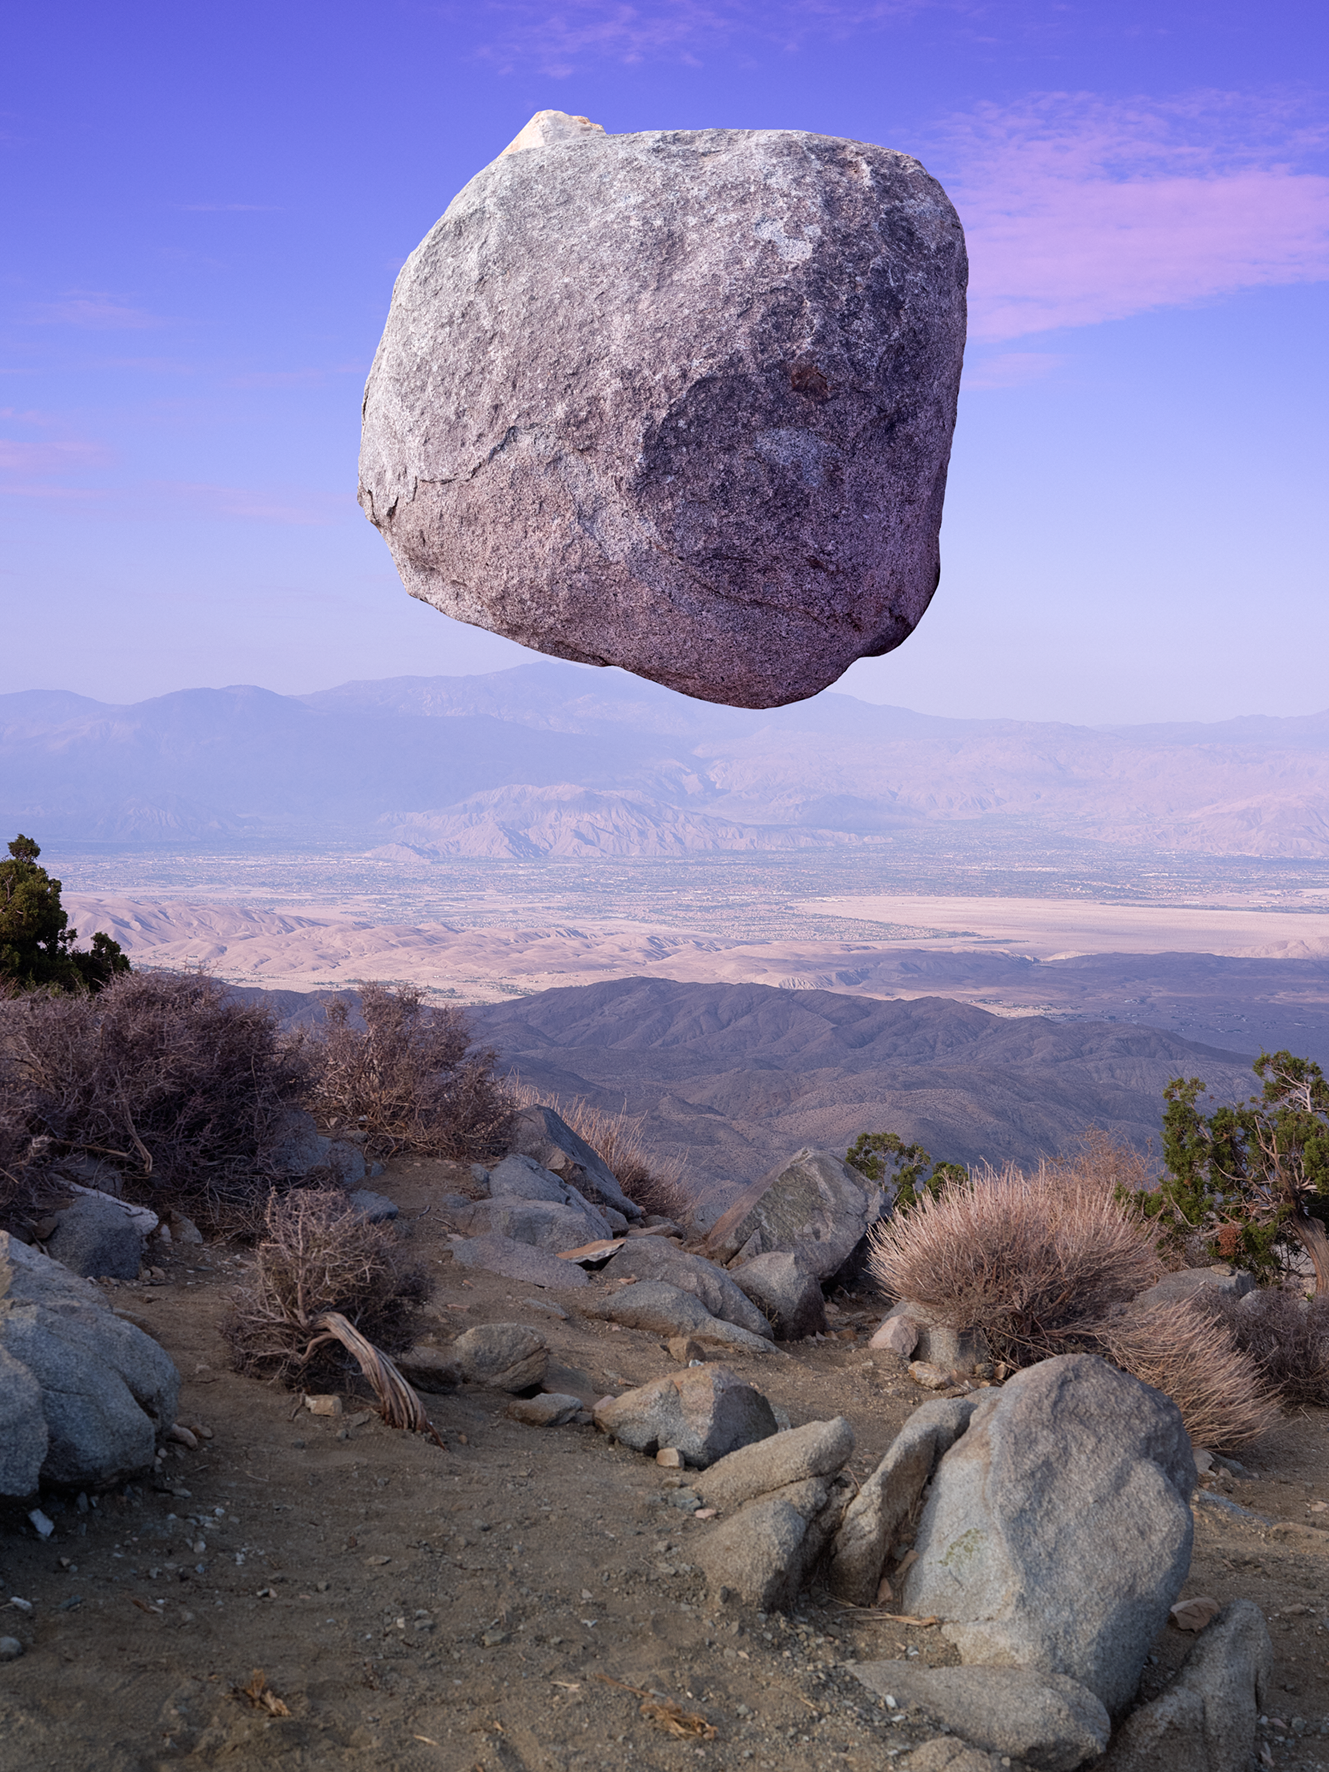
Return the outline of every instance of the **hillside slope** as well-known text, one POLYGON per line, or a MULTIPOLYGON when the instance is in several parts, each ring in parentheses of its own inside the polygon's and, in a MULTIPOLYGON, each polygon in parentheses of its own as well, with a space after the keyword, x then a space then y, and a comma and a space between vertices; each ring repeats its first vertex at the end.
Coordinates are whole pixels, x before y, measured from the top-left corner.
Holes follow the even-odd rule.
POLYGON ((646 1115, 651 1141, 684 1152, 697 1184, 750 1180, 799 1144, 844 1147, 863 1129, 894 1130, 946 1160, 1030 1163, 1070 1146, 1090 1126, 1103 1127, 1141 1147, 1159 1140, 1163 1086, 1176 1074, 1200 1075, 1216 1092, 1248 1092, 1251 1059, 1147 1027, 1003 1017, 940 996, 888 1002, 816 990, 629 979, 555 990, 468 1011, 476 1035, 526 1080, 548 1091, 646 1115))

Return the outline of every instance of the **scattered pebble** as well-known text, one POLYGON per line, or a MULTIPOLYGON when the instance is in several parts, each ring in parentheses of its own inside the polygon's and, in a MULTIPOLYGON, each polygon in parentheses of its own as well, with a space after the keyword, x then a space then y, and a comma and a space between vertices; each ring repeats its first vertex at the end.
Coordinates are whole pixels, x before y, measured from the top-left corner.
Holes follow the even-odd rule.
POLYGON ((0 1636, 0 1663, 15 1660, 24 1653, 23 1645, 17 1638, 6 1636, 0 1636))

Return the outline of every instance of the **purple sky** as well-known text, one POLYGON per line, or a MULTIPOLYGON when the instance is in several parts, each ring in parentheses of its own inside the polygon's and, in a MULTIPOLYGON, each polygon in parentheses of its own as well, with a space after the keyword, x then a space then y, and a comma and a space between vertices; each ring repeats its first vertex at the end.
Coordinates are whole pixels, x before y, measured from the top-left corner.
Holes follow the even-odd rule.
POLYGON ((358 677, 493 669, 525 655, 410 601, 354 500, 359 396, 399 265, 464 182, 545 105, 587 114, 613 131, 717 125, 810 128, 914 152, 946 183, 966 224, 973 268, 971 340, 943 539, 943 584, 928 618, 903 649, 848 673, 853 693, 931 711, 1099 721, 1309 712, 1329 705, 1324 526, 1329 173, 1324 14, 1318 6, 1163 0, 822 4, 371 4, 236 1, 211 9, 128 3, 60 5, 8 15, 0 142, 6 160, 0 294, 0 590, 5 602, 0 690, 58 686, 121 701, 191 685, 251 682, 289 692, 358 677))

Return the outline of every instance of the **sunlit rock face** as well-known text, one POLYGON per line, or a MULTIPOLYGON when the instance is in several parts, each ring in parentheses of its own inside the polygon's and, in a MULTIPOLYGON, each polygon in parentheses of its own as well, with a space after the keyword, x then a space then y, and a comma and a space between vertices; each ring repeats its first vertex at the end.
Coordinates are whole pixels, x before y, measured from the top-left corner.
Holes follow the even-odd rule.
POLYGON ((454 201, 402 270, 365 394, 359 501, 387 540, 408 591, 449 614, 563 658, 622 667, 698 698, 757 708, 812 696, 858 659, 898 646, 923 615, 939 579, 938 537, 964 342, 967 262, 961 225, 942 188, 913 158, 872 145, 796 131, 662 131, 612 136, 583 119, 543 112, 454 201))

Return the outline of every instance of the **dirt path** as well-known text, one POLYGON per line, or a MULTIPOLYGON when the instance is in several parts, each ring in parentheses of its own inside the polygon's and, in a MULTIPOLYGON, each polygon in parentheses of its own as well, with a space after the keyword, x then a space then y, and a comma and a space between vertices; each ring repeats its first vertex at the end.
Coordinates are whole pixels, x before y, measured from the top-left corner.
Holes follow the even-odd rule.
MULTIPOLYGON (((385 1429, 353 1386, 341 1417, 314 1418, 291 1397, 230 1373, 217 1327, 246 1257, 217 1249, 174 1255, 165 1285, 115 1287, 112 1301, 152 1327, 185 1376, 179 1418, 213 1430, 196 1452, 173 1447, 158 1478, 82 1511, 69 1501, 42 1543, 16 1510, 0 1517, 0 1604, 16 1595, 33 1607, 0 1609, 0 1631, 25 1641, 24 1656, 0 1668, 0 1772, 165 1772, 169 1768, 356 1768, 356 1772, 579 1772, 599 1768, 753 1767, 754 1772, 870 1772, 936 1731, 924 1723, 895 1723, 843 1664, 916 1652, 928 1663, 955 1659, 938 1633, 811 1600, 789 1620, 708 1603, 691 1552, 706 1526, 670 1504, 669 1473, 584 1427, 536 1430, 505 1419, 507 1396, 475 1389, 427 1399, 448 1449, 385 1429), (674 1736, 625 1686, 661 1695, 714 1727, 714 1737, 674 1736), (240 1694, 257 1668, 290 1715, 276 1715, 240 1694)), ((1186 1594, 1252 1598, 1267 1611, 1278 1657, 1277 1706, 1265 1735, 1274 1767, 1329 1767, 1329 1557, 1328 1504, 1329 1415, 1318 1411, 1286 1422, 1246 1459, 1261 1478, 1213 1492, 1276 1523, 1266 1529, 1210 1503, 1197 1508, 1197 1550, 1186 1594)), ((596 1397, 675 1369, 653 1337, 578 1318, 587 1291, 553 1294, 453 1266, 443 1228, 429 1213, 431 1168, 403 1166, 374 1184, 400 1203, 409 1254, 435 1281, 425 1330, 443 1340, 475 1322, 525 1321, 548 1334, 560 1387, 596 1397)), ((866 1476, 922 1393, 860 1337, 729 1363, 799 1423, 845 1413, 859 1438, 852 1470, 866 1476)), ((1145 1681, 1158 1685, 1192 1640, 1165 1631, 1145 1681)))

